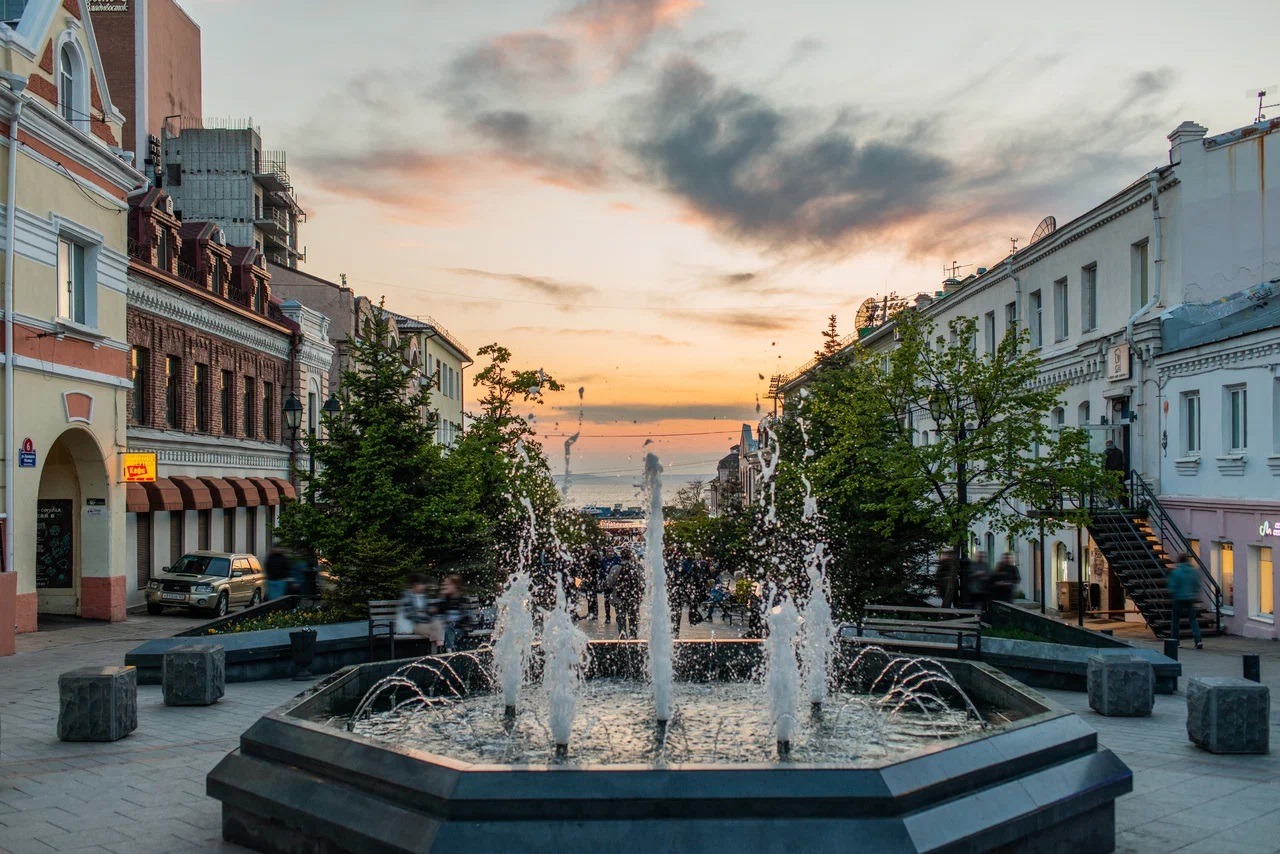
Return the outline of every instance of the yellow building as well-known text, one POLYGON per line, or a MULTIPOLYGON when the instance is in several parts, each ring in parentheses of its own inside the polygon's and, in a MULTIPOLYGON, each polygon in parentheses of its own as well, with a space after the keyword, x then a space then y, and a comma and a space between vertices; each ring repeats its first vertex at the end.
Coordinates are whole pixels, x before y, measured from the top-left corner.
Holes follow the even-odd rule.
POLYGON ((110 101, 90 17, 81 0, 6 1, 0 31, 0 132, 4 139, 4 195, 3 396, 3 571, 0 575, 0 655, 13 652, 13 633, 35 631, 41 614, 63 614, 116 621, 125 619, 125 490, 121 469, 126 440, 126 394, 130 381, 126 328, 127 194, 145 181, 119 146, 123 120, 110 101))

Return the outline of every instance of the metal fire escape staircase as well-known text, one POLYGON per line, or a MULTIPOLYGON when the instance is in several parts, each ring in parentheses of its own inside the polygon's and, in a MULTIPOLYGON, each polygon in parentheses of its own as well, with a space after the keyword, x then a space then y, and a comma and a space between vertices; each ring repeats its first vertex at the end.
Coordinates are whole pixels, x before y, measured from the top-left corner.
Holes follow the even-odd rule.
MULTIPOLYGON (((1201 580, 1201 592, 1196 617, 1204 634, 1221 634, 1221 591, 1217 583, 1142 477, 1130 471, 1128 483, 1129 507, 1113 499, 1095 506, 1090 513, 1089 533, 1123 586, 1124 590, 1157 636, 1169 637, 1172 623, 1172 604, 1167 585, 1167 576, 1179 553, 1187 553, 1201 580)), ((1180 635, 1190 637, 1190 627, 1184 619, 1180 635)))

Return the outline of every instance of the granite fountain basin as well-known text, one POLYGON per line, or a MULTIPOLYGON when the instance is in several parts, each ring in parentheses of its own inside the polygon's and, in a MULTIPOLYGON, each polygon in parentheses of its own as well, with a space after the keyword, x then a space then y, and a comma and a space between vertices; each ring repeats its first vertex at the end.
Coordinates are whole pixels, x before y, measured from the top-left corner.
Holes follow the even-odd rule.
MULTIPOLYGON (((406 661, 351 666, 260 718, 208 777, 208 794, 222 802, 224 839, 264 852, 588 851, 594 854, 684 851, 898 851, 1111 851, 1114 847, 1114 800, 1132 789, 1132 774, 1082 720, 1005 675, 974 661, 938 662, 987 718, 982 728, 859 762, 762 761, 606 764, 564 762, 480 763, 348 731, 345 723, 372 687, 406 661)), ((677 641, 676 682, 745 681, 755 673, 762 655, 757 641, 677 641)), ((419 691, 438 694, 442 678, 476 692, 489 684, 483 655, 437 656, 410 672, 419 691)), ((635 678, 644 672, 644 642, 593 642, 589 680, 635 678)), ((874 667, 835 668, 840 687, 865 690, 874 667)))

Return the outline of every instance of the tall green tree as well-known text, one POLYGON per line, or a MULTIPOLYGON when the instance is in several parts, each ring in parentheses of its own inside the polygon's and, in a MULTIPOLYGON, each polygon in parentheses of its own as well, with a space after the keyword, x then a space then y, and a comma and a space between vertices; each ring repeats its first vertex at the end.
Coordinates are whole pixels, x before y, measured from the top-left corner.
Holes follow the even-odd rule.
POLYGON ((435 440, 435 420, 420 416, 431 401, 406 357, 406 344, 397 344, 392 336, 390 318, 379 304, 357 338, 348 340, 353 362, 340 378, 341 414, 323 417, 327 438, 307 437, 306 450, 316 458, 317 474, 313 481, 302 475, 302 500, 287 505, 281 513, 279 540, 302 553, 313 551, 330 561, 337 583, 329 598, 343 609, 357 610, 370 600, 396 597, 407 574, 419 571, 442 573, 472 552, 482 542, 483 518, 476 510, 478 497, 473 484, 448 464, 435 440))

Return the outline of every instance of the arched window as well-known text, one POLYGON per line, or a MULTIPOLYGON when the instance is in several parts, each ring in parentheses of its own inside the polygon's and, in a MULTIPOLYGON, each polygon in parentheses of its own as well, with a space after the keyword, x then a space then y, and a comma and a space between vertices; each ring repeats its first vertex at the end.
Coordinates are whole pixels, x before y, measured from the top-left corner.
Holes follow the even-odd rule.
POLYGON ((83 130, 88 128, 87 72, 82 55, 73 41, 66 41, 59 52, 58 97, 59 112, 67 122, 83 130))
POLYGON ((1051 417, 1051 426, 1054 430, 1058 430, 1064 426, 1065 420, 1065 411, 1063 407, 1056 407, 1052 410, 1051 417))
POLYGON ((1091 415, 1090 410, 1090 405, 1089 401, 1083 401, 1078 408, 1078 424, 1081 426, 1086 425, 1089 423, 1091 415))

